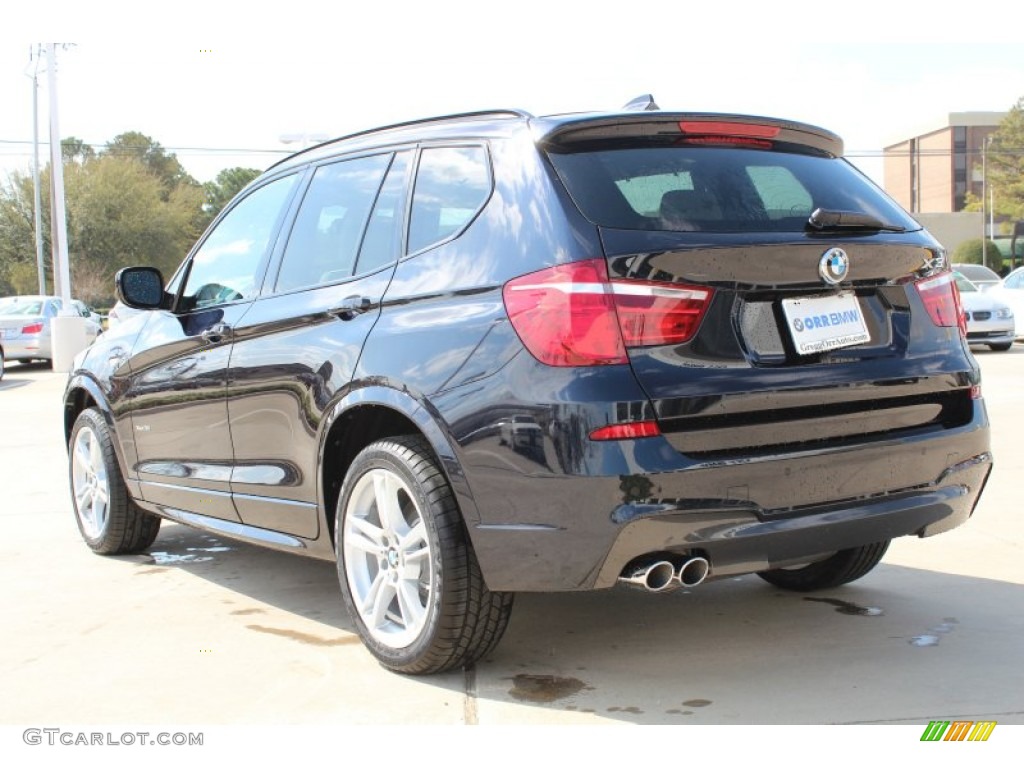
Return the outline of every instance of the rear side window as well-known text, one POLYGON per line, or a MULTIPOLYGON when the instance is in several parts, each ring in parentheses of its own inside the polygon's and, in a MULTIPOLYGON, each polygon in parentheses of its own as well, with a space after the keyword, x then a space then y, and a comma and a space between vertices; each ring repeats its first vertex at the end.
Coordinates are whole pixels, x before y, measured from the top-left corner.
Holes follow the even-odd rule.
POLYGON ((408 253, 414 253, 457 235, 476 215, 490 196, 491 180, 486 150, 481 146, 463 147, 438 147, 423 149, 420 158, 411 211, 408 245, 408 253))
POLYGON ((921 227, 845 160, 809 154, 730 147, 701 147, 620 142, 613 144, 590 143, 576 150, 548 152, 555 169, 583 214, 597 225, 625 229, 724 232, 802 232, 814 208, 869 213, 884 222, 913 230, 921 227))
POLYGON ((276 286, 278 292, 339 281, 352 275, 363 234, 371 211, 392 158, 391 153, 342 161, 322 166, 317 169, 302 201, 284 253, 276 286))

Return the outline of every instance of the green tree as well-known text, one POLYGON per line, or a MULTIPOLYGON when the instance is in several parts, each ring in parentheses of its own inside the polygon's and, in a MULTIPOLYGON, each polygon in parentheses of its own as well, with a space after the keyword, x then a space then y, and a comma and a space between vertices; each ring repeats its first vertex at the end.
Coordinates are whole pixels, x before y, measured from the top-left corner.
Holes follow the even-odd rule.
MULTIPOLYGON (((952 259, 953 263, 983 264, 983 247, 981 238, 961 242, 954 251, 952 259)), ((987 240, 985 246, 985 256, 986 266, 997 272, 1003 267, 1003 257, 996 243, 991 240, 987 240)))
POLYGON ((118 135, 107 143, 102 155, 126 158, 134 158, 140 162, 163 183, 166 195, 179 184, 184 183, 198 186, 198 182, 186 172, 174 153, 169 153, 157 142, 150 137, 136 131, 129 131, 118 135))
POLYGON ((252 168, 234 167, 222 171, 216 176, 215 181, 204 183, 205 198, 205 211, 210 221, 217 215, 230 200, 248 184, 260 175, 261 171, 252 168))
POLYGON ((988 182, 993 185, 996 214, 1008 217, 1013 220, 1024 220, 1024 97, 1021 97, 1011 109, 992 136, 991 144, 987 151, 988 173, 988 182))
MULTIPOLYGON (((64 169, 69 251, 72 275, 72 292, 78 298, 102 304, 113 299, 113 274, 121 267, 136 264, 158 266, 168 277, 200 233, 206 217, 204 189, 184 173, 173 170, 177 160, 170 164, 150 163, 145 155, 104 151, 87 160, 65 162, 64 169), (172 185, 172 176, 179 177, 172 185)), ((35 259, 32 176, 15 172, 0 187, 0 294, 36 292, 38 282, 35 259)), ((41 172, 43 240, 48 280, 52 272, 50 261, 49 168, 41 172)), ((147 157, 159 159, 159 152, 147 157)))
POLYGON ((97 301, 113 297, 113 274, 123 266, 143 264, 159 267, 167 276, 175 268, 199 233, 195 225, 196 216, 202 205, 202 189, 196 185, 178 184, 167 194, 163 180, 136 158, 130 156, 104 155, 85 165, 68 167, 65 172, 70 256, 74 274, 84 279, 75 284, 82 299, 97 301))
POLYGON ((61 140, 61 147, 63 160, 65 164, 71 162, 83 163, 95 158, 95 153, 93 147, 82 140, 72 136, 70 136, 61 140))
MULTIPOLYGON (((36 293, 38 289, 37 269, 35 263, 34 218, 33 185, 31 174, 13 172, 0 188, 0 294, 23 293, 36 293)), ((45 268, 47 276, 51 275, 49 239, 49 171, 44 169, 41 173, 41 184, 43 219, 45 268)))

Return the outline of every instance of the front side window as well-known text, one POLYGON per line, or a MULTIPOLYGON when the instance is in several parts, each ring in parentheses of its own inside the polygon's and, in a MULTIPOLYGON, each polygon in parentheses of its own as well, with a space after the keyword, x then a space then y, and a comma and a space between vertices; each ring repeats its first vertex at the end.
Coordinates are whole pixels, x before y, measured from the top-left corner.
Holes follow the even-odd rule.
POLYGON ((491 184, 489 165, 486 150, 481 146, 463 147, 433 147, 422 150, 418 168, 411 211, 408 245, 408 253, 417 252, 455 236, 473 219, 490 196, 491 184))
POLYGON ((297 178, 294 174, 258 188, 233 207, 217 225, 193 256, 179 306, 184 312, 252 298, 260 287, 257 283, 264 260, 272 245, 271 239, 279 224, 297 178))
POLYGON ((303 198, 285 250, 276 286, 278 292, 335 282, 351 276, 369 215, 392 158, 392 154, 382 154, 333 163, 318 168, 303 198))

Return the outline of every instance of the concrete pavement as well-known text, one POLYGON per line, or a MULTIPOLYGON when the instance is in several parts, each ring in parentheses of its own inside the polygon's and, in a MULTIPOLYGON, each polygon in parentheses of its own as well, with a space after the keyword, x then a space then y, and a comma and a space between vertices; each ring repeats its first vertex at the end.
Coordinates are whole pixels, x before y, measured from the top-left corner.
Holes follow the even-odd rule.
POLYGON ((994 434, 995 470, 975 517, 966 526, 929 540, 896 540, 882 565, 855 585, 808 596, 782 592, 749 575, 663 596, 618 589, 584 594, 519 595, 507 634, 493 655, 474 670, 424 678, 403 677, 383 670, 361 646, 343 610, 333 565, 271 552, 166 522, 148 555, 106 558, 93 555, 79 538, 67 489, 60 402, 65 377, 38 366, 9 365, 0 386, 0 600, 4 652, 0 658, 0 724, 425 724, 717 724, 920 723, 939 718, 1024 723, 1024 520, 1020 512, 1021 479, 1024 475, 1024 346, 1005 353, 978 352, 994 434))

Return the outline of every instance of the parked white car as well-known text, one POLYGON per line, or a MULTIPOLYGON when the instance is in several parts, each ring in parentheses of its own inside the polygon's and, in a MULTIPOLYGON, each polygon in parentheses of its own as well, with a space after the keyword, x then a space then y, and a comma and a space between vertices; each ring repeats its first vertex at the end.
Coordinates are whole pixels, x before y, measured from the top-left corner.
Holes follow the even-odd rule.
POLYGON ((967 319, 967 340, 970 345, 986 345, 994 351, 1006 351, 1010 349, 1015 337, 1015 314, 1010 307, 991 292, 982 292, 980 288, 958 271, 953 273, 960 293, 961 303, 967 319))
POLYGON ((987 293, 1010 307, 1014 314, 1015 322, 1015 337, 1019 340, 1024 340, 1024 267, 1019 267, 1004 278, 999 285, 993 287, 987 293))

